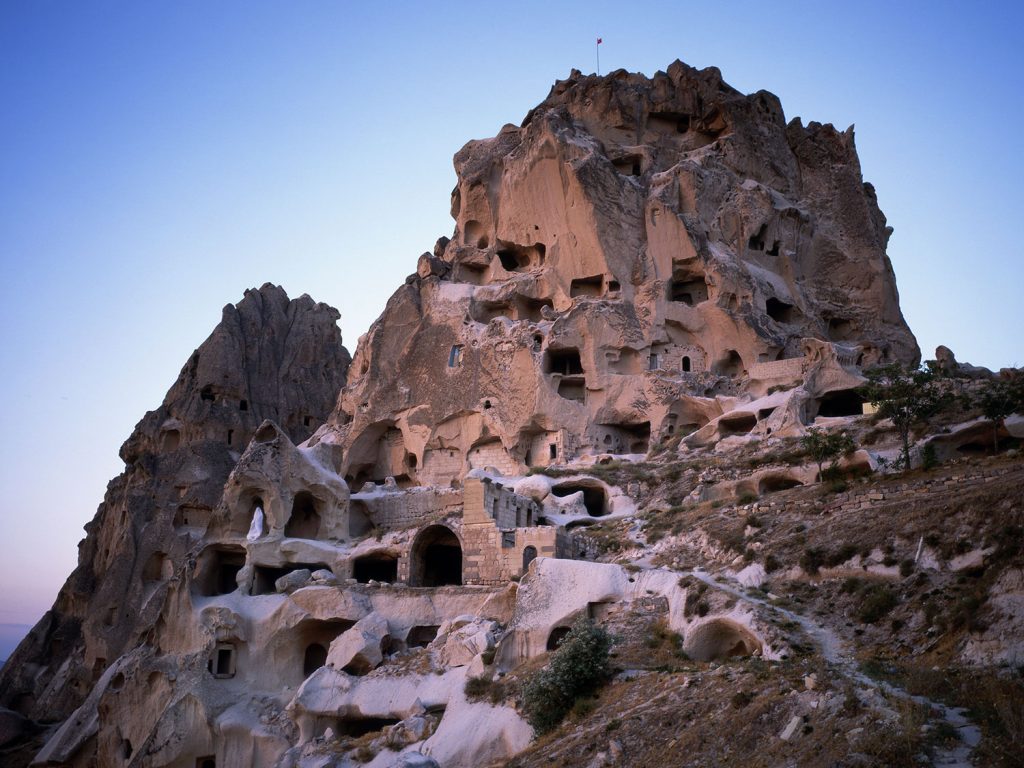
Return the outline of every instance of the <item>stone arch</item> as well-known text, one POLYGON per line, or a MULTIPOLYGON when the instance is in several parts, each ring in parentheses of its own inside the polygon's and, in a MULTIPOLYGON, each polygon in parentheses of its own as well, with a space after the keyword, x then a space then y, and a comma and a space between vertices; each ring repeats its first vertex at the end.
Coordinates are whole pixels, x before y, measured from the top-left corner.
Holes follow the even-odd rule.
POLYGON ((855 389, 841 389, 825 393, 817 399, 817 408, 814 415, 824 417, 835 417, 858 416, 863 414, 864 397, 855 389))
POLYGON ((462 565, 463 553, 461 543, 456 533, 450 527, 438 524, 429 526, 421 531, 416 537, 410 551, 410 585, 416 587, 432 587, 462 584, 462 565))
POLYGON ((714 374, 722 376, 735 377, 745 375, 746 371, 744 363, 741 357, 737 351, 730 349, 725 352, 714 364, 712 370, 714 374))
POLYGON ((248 488, 238 495, 238 502, 234 504, 229 525, 229 532, 235 535, 244 536, 248 533, 257 507, 263 510, 264 516, 263 532, 264 536, 270 531, 271 523, 267 506, 264 501, 265 497, 263 491, 257 488, 248 488))
POLYGON ((372 580, 380 582, 392 583, 397 581, 398 560, 395 554, 386 550, 378 550, 356 557, 353 561, 353 577, 359 583, 367 583, 372 580))
POLYGON ((307 491, 300 491, 294 498, 291 514, 285 528, 285 536, 293 538, 316 539, 321 529, 321 516, 319 512, 319 503, 315 497, 307 491))
POLYGON ((325 665, 327 660, 328 650, 323 644, 315 642, 308 645, 304 651, 303 662, 303 676, 307 677, 325 665))
POLYGON ((788 489, 804 485, 802 481, 788 474, 770 474, 760 478, 758 482, 758 490, 759 494, 769 493, 788 489))
POLYGON ((546 642, 546 651, 550 652, 556 650, 561 643, 568 634, 571 628, 566 626, 556 626, 551 629, 546 642))
POLYGON ((524 573, 526 572, 533 560, 538 556, 537 548, 531 545, 525 547, 522 552, 522 569, 524 573))
POLYGON ((578 492, 582 492, 584 506, 591 517, 600 517, 608 514, 610 510, 608 504, 608 494, 605 486, 601 481, 590 478, 578 478, 568 481, 560 482, 552 486, 551 491, 555 496, 562 497, 568 496, 578 492))
POLYGON ((722 618, 715 618, 701 624, 688 633, 683 647, 689 657, 697 661, 708 661, 760 654, 763 644, 747 627, 733 620, 722 618))
POLYGON ((688 399, 680 399, 671 405, 661 425, 663 435, 669 435, 680 434, 684 436, 691 434, 708 424, 710 420, 704 408, 688 399))
POLYGON ((369 425, 354 441, 348 453, 348 464, 345 478, 351 487, 358 488, 368 481, 381 483, 388 477, 393 477, 402 485, 410 485, 415 479, 415 470, 417 463, 413 454, 406 450, 404 434, 396 425, 394 421, 386 420, 369 425))

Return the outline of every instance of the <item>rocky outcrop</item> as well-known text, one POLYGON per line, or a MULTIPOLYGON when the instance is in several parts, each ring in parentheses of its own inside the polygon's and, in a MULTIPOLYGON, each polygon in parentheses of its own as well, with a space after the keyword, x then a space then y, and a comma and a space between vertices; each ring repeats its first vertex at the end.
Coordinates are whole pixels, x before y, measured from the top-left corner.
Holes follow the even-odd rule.
MULTIPOLYGON (((722 452, 799 433, 816 420, 860 415, 861 365, 885 361, 917 362, 918 348, 901 315, 885 244, 890 234, 870 186, 862 183, 852 132, 785 121, 778 99, 765 92, 745 96, 725 84, 716 69, 698 71, 678 62, 651 78, 623 72, 562 80, 519 127, 507 126, 493 139, 470 142, 456 155, 455 232, 426 253, 357 348, 350 377, 333 310, 269 286, 247 293, 188 363, 160 409, 146 415, 122 450, 128 469, 112 485, 84 544, 81 562, 55 606, 6 668, 1 702, 35 718, 63 719, 37 755, 38 762, 189 766, 474 765, 498 763, 527 748, 531 730, 501 681, 558 644, 580 616, 635 634, 653 626, 694 660, 711 663, 736 656, 787 659, 792 641, 758 614, 760 598, 741 602, 704 573, 655 568, 642 551, 653 518, 677 510, 811 483, 810 467, 678 467, 661 479, 631 460, 688 451, 722 452), (576 534, 599 521, 609 547, 638 547, 629 566, 573 560, 598 548, 576 534), (654 508, 662 481, 679 484, 666 513, 654 508), (615 527, 642 505, 649 518, 642 526, 615 527), (545 476, 526 469, 571 464, 545 476)), ((752 547, 738 559, 745 583, 763 585, 769 574, 752 547)))
POLYGON ((763 396, 773 385, 798 383, 822 346, 849 367, 891 360, 918 361, 919 348, 901 316, 893 271, 885 251, 890 232, 871 186, 862 181, 852 129, 786 120, 777 97, 764 91, 745 96, 726 84, 716 68, 698 71, 678 62, 651 78, 619 70, 602 78, 573 72, 518 127, 506 125, 495 138, 468 143, 454 158, 458 181, 451 200, 456 232, 427 253, 358 346, 349 383, 322 439, 346 446, 345 476, 358 485, 392 476, 413 484, 447 484, 471 469, 490 466, 507 473, 596 453, 645 453, 658 438, 699 429, 726 410, 715 398, 763 396))
POLYGON ((50 721, 62 719, 78 706, 114 660, 146 639, 160 620, 167 600, 184 570, 191 536, 202 534, 221 498, 226 480, 244 448, 264 419, 275 419, 294 441, 308 437, 326 418, 345 379, 350 358, 341 341, 337 310, 304 296, 291 301, 282 288, 268 284, 246 292, 241 303, 225 306, 220 324, 190 358, 159 408, 146 414, 120 450, 126 470, 111 483, 80 547, 79 562, 50 610, 11 657, 0 677, 0 703, 31 717, 50 721))

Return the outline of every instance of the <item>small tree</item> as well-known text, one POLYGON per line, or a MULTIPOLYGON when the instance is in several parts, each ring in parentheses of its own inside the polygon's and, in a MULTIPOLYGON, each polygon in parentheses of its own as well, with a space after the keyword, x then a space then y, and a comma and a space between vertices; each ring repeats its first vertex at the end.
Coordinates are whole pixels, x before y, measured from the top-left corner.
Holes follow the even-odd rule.
POLYGON ((985 418, 992 421, 993 433, 993 450, 998 452, 998 429, 1004 419, 1015 412, 1024 412, 1024 373, 1017 371, 1007 377, 990 380, 985 383, 975 397, 974 404, 980 408, 985 418))
POLYGON ((860 389, 863 398, 875 406, 879 415, 892 421, 901 439, 901 462, 904 469, 910 469, 910 435, 912 427, 941 411, 948 402, 948 397, 943 388, 936 380, 935 374, 927 368, 906 368, 899 363, 894 363, 864 372, 869 382, 860 389))
POLYGON ((538 735, 554 730, 571 709, 578 698, 592 694, 611 674, 608 655, 612 641, 610 635, 602 628, 595 625, 589 618, 581 617, 575 623, 551 657, 549 665, 526 680, 523 687, 523 702, 528 721, 538 735))
POLYGON ((824 479, 823 466, 826 461, 830 462, 829 470, 834 468, 839 457, 850 455, 856 449, 856 445, 851 437, 844 431, 830 433, 812 428, 801 439, 801 446, 818 466, 818 480, 824 479))

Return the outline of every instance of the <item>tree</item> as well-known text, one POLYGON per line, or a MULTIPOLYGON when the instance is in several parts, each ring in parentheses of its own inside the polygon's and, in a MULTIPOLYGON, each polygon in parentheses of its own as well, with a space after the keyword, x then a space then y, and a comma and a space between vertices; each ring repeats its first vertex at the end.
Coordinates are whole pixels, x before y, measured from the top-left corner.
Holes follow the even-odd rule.
POLYGON ((856 449, 856 445, 851 437, 844 431, 830 433, 812 428, 801 439, 801 444, 806 453, 817 463, 819 480, 824 479, 823 466, 826 461, 830 462, 829 470, 834 468, 838 457, 850 455, 856 449))
POLYGON ((901 439, 902 449, 901 462, 904 469, 910 469, 910 434, 913 426, 940 412, 948 403, 949 397, 933 372, 927 368, 905 368, 901 363, 894 363, 864 372, 869 382, 860 388, 863 397, 874 406, 880 416, 891 420, 901 439))
POLYGON ((1005 377, 987 381, 976 395, 973 403, 980 408, 985 418, 992 421, 993 433, 993 450, 998 452, 998 432, 1001 422, 1010 415, 1016 412, 1024 412, 1024 372, 1016 371, 1005 377))
POLYGON ((588 618, 580 616, 551 657, 550 664, 527 679, 523 687, 523 702, 528 721, 538 735, 552 730, 559 724, 578 698, 592 694, 611 674, 608 654, 612 641, 610 635, 588 618))

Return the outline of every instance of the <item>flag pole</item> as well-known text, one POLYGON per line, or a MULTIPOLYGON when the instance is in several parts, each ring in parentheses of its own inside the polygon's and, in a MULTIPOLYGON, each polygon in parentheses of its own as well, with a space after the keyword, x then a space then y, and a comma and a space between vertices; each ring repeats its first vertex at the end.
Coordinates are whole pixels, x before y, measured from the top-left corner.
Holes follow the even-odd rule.
POLYGON ((602 42, 602 38, 598 37, 596 40, 595 50, 596 54, 597 70, 597 75, 600 76, 600 68, 599 47, 602 42))

